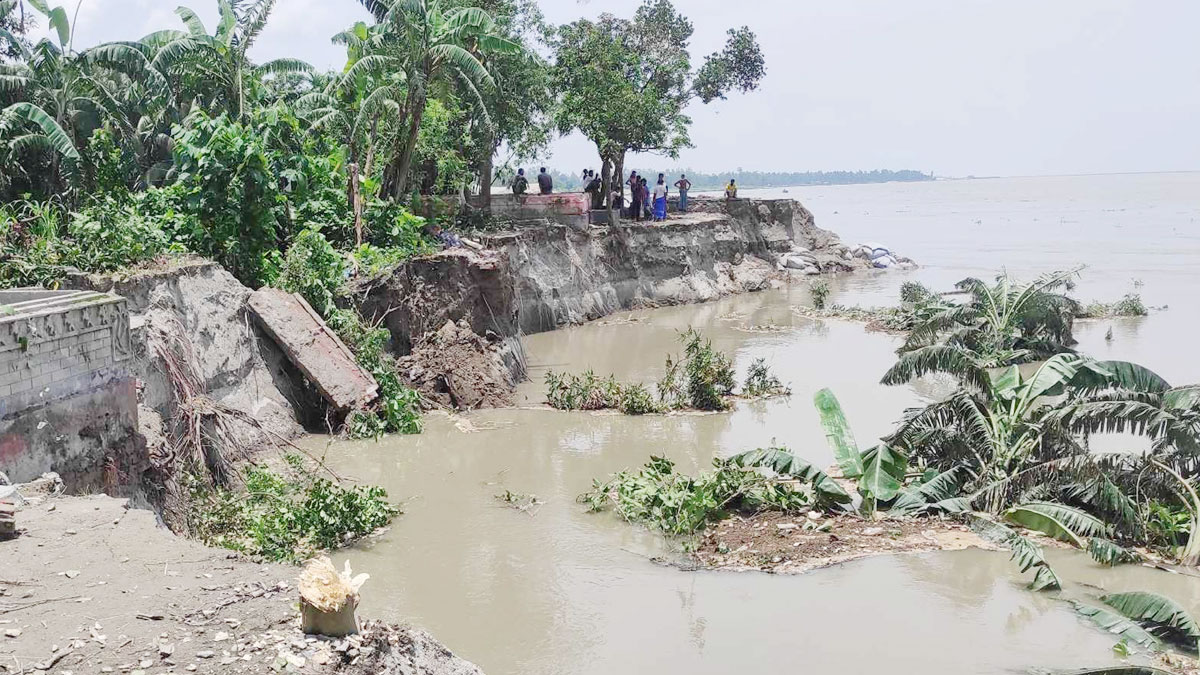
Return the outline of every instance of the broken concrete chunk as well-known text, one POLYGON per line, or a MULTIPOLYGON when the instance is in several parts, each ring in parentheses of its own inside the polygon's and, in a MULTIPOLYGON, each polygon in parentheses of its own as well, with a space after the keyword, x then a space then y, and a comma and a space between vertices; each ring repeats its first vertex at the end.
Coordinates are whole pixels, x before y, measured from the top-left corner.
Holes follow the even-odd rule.
POLYGON ((378 386, 372 376, 358 365, 352 353, 315 312, 300 296, 277 289, 264 288, 251 295, 248 301, 249 307, 265 330, 280 347, 291 361, 314 385, 335 409, 344 411, 365 405, 377 398, 378 386))

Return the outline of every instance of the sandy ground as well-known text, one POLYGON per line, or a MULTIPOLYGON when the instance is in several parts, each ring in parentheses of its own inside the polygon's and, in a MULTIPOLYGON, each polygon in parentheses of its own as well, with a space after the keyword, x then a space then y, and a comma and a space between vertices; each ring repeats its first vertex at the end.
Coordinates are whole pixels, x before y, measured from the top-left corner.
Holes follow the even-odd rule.
POLYGON ((972 547, 992 549, 997 548, 974 533, 964 524, 938 518, 872 521, 849 515, 792 515, 775 512, 764 512, 748 517, 735 516, 722 521, 706 532, 693 556, 702 567, 719 569, 758 570, 776 573, 801 573, 872 555, 943 550, 960 550, 972 547))
POLYGON ((20 536, 0 544, 0 673, 127 673, 134 675, 169 673, 380 672, 478 674, 475 666, 456 658, 420 630, 373 624, 359 636, 338 640, 304 636, 299 629, 295 581, 300 568, 259 564, 177 537, 158 524, 152 512, 126 508, 124 500, 96 496, 59 498, 24 507, 16 514, 20 536))

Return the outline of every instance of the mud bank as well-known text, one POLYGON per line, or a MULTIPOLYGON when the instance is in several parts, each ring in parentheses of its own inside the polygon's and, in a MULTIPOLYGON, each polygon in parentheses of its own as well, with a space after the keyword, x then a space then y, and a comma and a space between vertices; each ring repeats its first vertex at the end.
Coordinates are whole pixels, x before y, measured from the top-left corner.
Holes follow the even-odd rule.
POLYGON ((872 521, 853 516, 811 513, 798 515, 773 512, 762 512, 748 517, 732 516, 706 531, 692 557, 703 568, 731 570, 757 570, 780 574, 798 574, 870 556, 935 551, 955 551, 970 548, 999 550, 959 522, 937 518, 872 521))
POLYGON ((504 254, 514 277, 519 326, 524 333, 542 332, 599 318, 620 310, 702 302, 737 293, 762 290, 787 276, 776 267, 779 257, 798 246, 817 252, 824 262, 823 271, 850 271, 858 266, 842 258, 836 234, 817 228, 812 214, 794 200, 699 201, 694 212, 659 223, 626 223, 613 227, 590 227, 585 233, 568 226, 546 224, 522 227, 485 238, 486 244, 504 254))
POLYGON ((0 673, 71 672, 332 673, 421 673, 429 675, 481 675, 480 669, 455 656, 423 630, 391 624, 368 623, 360 635, 341 640, 305 636, 299 629, 295 583, 299 568, 253 563, 230 553, 179 538, 157 525, 152 512, 128 508, 125 500, 99 496, 53 498, 25 507, 17 513, 23 534, 12 541, 0 541, 0 554, 6 562, 0 581, 0 673))

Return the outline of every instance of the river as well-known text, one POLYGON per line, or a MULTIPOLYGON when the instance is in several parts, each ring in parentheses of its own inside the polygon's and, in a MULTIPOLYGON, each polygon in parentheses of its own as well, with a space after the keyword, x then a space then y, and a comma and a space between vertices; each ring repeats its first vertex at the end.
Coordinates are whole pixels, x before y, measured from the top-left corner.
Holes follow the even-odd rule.
MULTIPOLYGON (((673 554, 660 537, 604 514, 590 514, 574 500, 594 479, 641 464, 652 454, 667 455, 688 472, 706 469, 712 458, 778 441, 822 466, 832 461, 810 400, 815 391, 828 386, 839 396, 860 443, 886 433, 905 408, 937 395, 936 386, 884 387, 877 380, 892 361, 897 339, 844 321, 811 321, 792 310, 810 301, 804 284, 699 305, 622 313, 591 324, 526 337, 532 380, 518 392, 526 408, 473 413, 460 420, 431 414, 425 434, 373 442, 309 440, 336 468, 366 482, 381 484, 404 503, 404 513, 379 540, 344 553, 356 570, 370 573, 360 614, 419 625, 491 675, 786 673, 1005 673, 1112 664, 1115 638, 1081 622, 1066 602, 1029 592, 1006 554, 974 550, 871 558, 800 576, 729 572, 686 572, 652 563, 648 556, 673 554), (742 404, 727 414, 635 417, 540 410, 546 369, 599 372, 649 384, 662 374, 664 355, 678 351, 676 333, 690 325, 703 331, 744 370, 754 358, 764 357, 793 389, 792 398, 742 404), (505 507, 494 496, 507 490, 538 495, 545 503, 533 514, 505 507)), ((1200 361, 1190 351, 1200 279, 1189 267, 1200 260, 1200 174, 995 179, 747 191, 743 196, 798 198, 846 242, 881 241, 922 263, 921 269, 833 278, 833 303, 874 305, 894 302, 901 282, 913 278, 942 288, 967 275, 990 277, 1002 266, 1021 276, 1087 263, 1076 296, 1112 300, 1136 288, 1149 305, 1170 307, 1143 319, 1085 322, 1076 329, 1083 349, 1094 356, 1139 361, 1175 383, 1200 381, 1200 361)), ((1200 612, 1200 581, 1137 567, 1103 569, 1073 551, 1047 552, 1066 585, 1065 596, 1084 597, 1105 590, 1155 590, 1200 612)))

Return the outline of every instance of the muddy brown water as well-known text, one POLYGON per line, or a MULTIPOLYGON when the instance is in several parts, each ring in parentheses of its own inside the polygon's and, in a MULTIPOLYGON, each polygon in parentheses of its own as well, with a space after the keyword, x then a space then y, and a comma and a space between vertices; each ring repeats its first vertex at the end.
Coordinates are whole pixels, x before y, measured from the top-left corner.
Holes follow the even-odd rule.
MULTIPOLYGON (((754 572, 688 572, 650 562, 650 555, 673 555, 669 542, 607 514, 590 514, 575 499, 595 478, 642 464, 651 454, 670 456, 685 472, 705 469, 713 458, 779 441, 816 463, 832 461, 810 400, 815 390, 830 386, 841 400, 861 444, 886 433, 905 408, 945 392, 946 384, 928 381, 912 387, 883 387, 876 382, 892 360, 898 337, 866 332, 858 323, 805 320, 792 309, 810 301, 802 285, 699 305, 626 313, 584 326, 526 337, 532 380, 519 390, 524 406, 542 402, 546 370, 614 372, 621 379, 651 383, 662 374, 664 355, 678 352, 677 333, 690 325, 704 330, 718 348, 733 354, 740 374, 756 357, 765 357, 795 393, 788 399, 742 404, 725 414, 634 417, 531 409, 484 411, 457 420, 431 415, 424 435, 371 442, 309 441, 341 470, 364 481, 383 484, 406 510, 382 539, 339 556, 372 576, 364 590, 363 615, 418 624, 492 675, 587 673, 1006 673, 1115 663, 1114 637, 1080 622, 1066 602, 1029 592, 1006 554, 976 550, 869 558, 800 576, 778 576, 754 572), (531 514, 506 507, 494 497, 505 490, 535 494, 546 503, 531 514)), ((1174 382, 1200 381, 1200 359, 1186 358, 1195 328, 1194 312, 1184 310, 1200 284, 1167 263, 1161 271, 1088 271, 1078 295, 1109 298, 1138 274, 1149 303, 1174 306, 1143 320, 1086 323, 1076 330, 1085 352, 1147 363, 1174 382), (1112 325, 1116 340, 1103 340, 1112 325)), ((1104 569, 1076 552, 1052 550, 1047 555, 1067 584, 1064 597, 1085 598, 1107 591, 1152 589, 1200 612, 1200 580, 1138 567, 1104 569)), ((968 273, 987 274, 986 264, 973 268, 964 260, 903 274, 866 275, 835 279, 833 302, 871 305, 892 302, 903 279, 921 279, 943 285, 968 273)), ((811 204, 818 216, 839 206, 817 195, 811 204)), ((1044 271, 1050 261, 1030 252, 1028 270, 1044 271)), ((921 261, 921 251, 894 245, 921 261)), ((874 193, 860 189, 855 199, 870 199, 874 193)))

